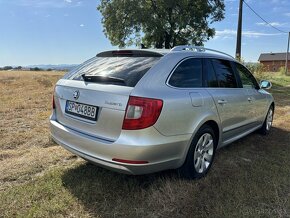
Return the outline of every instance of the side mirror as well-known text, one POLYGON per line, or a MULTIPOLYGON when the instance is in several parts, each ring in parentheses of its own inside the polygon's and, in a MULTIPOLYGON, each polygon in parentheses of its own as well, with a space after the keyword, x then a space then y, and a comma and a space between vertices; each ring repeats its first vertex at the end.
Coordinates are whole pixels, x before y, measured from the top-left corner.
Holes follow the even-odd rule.
POLYGON ((270 82, 266 80, 261 80, 260 84, 260 88, 265 89, 270 89, 272 86, 271 82, 270 82))

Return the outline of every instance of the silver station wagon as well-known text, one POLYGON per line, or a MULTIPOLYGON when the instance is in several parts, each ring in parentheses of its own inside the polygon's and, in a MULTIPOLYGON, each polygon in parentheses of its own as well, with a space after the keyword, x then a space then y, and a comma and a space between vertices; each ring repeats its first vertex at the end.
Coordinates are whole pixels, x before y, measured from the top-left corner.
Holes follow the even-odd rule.
POLYGON ((145 174, 168 169, 178 169, 183 177, 190 178, 199 178, 206 174, 212 165, 216 150, 232 142, 257 130, 266 135, 270 131, 275 107, 273 97, 265 89, 271 88, 271 83, 264 80, 259 84, 247 68, 225 53, 201 47, 187 46, 177 46, 170 50, 118 50, 101 52, 64 76, 56 83, 53 99, 53 110, 50 120, 51 133, 54 140, 66 149, 82 158, 108 169, 129 174, 145 174))

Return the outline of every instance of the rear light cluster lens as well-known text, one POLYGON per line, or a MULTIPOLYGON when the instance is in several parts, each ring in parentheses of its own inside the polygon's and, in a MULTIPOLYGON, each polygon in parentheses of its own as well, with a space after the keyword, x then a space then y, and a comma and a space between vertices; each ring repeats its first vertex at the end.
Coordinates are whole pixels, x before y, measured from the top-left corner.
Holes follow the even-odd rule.
POLYGON ((122 129, 127 130, 134 130, 143 129, 151 126, 155 124, 161 112, 163 104, 163 101, 158 99, 145 98, 139 97, 130 96, 127 106, 124 120, 122 129))

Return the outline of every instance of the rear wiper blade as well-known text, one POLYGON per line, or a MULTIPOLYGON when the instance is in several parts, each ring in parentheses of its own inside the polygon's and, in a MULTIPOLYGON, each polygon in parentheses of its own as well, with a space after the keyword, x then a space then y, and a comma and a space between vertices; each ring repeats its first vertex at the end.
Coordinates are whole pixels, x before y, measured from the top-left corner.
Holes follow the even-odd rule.
POLYGON ((110 83, 114 83, 126 85, 125 80, 120 78, 105 76, 92 75, 88 75, 82 74, 82 77, 84 81, 89 82, 97 82, 110 83))

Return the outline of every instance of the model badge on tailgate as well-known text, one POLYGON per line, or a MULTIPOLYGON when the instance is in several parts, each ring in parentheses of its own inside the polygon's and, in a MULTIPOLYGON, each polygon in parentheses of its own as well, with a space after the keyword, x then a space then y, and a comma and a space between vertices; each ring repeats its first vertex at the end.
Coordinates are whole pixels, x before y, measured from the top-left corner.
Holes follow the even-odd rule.
POLYGON ((117 106, 121 107, 122 105, 122 103, 113 102, 105 101, 105 104, 110 105, 117 106))

